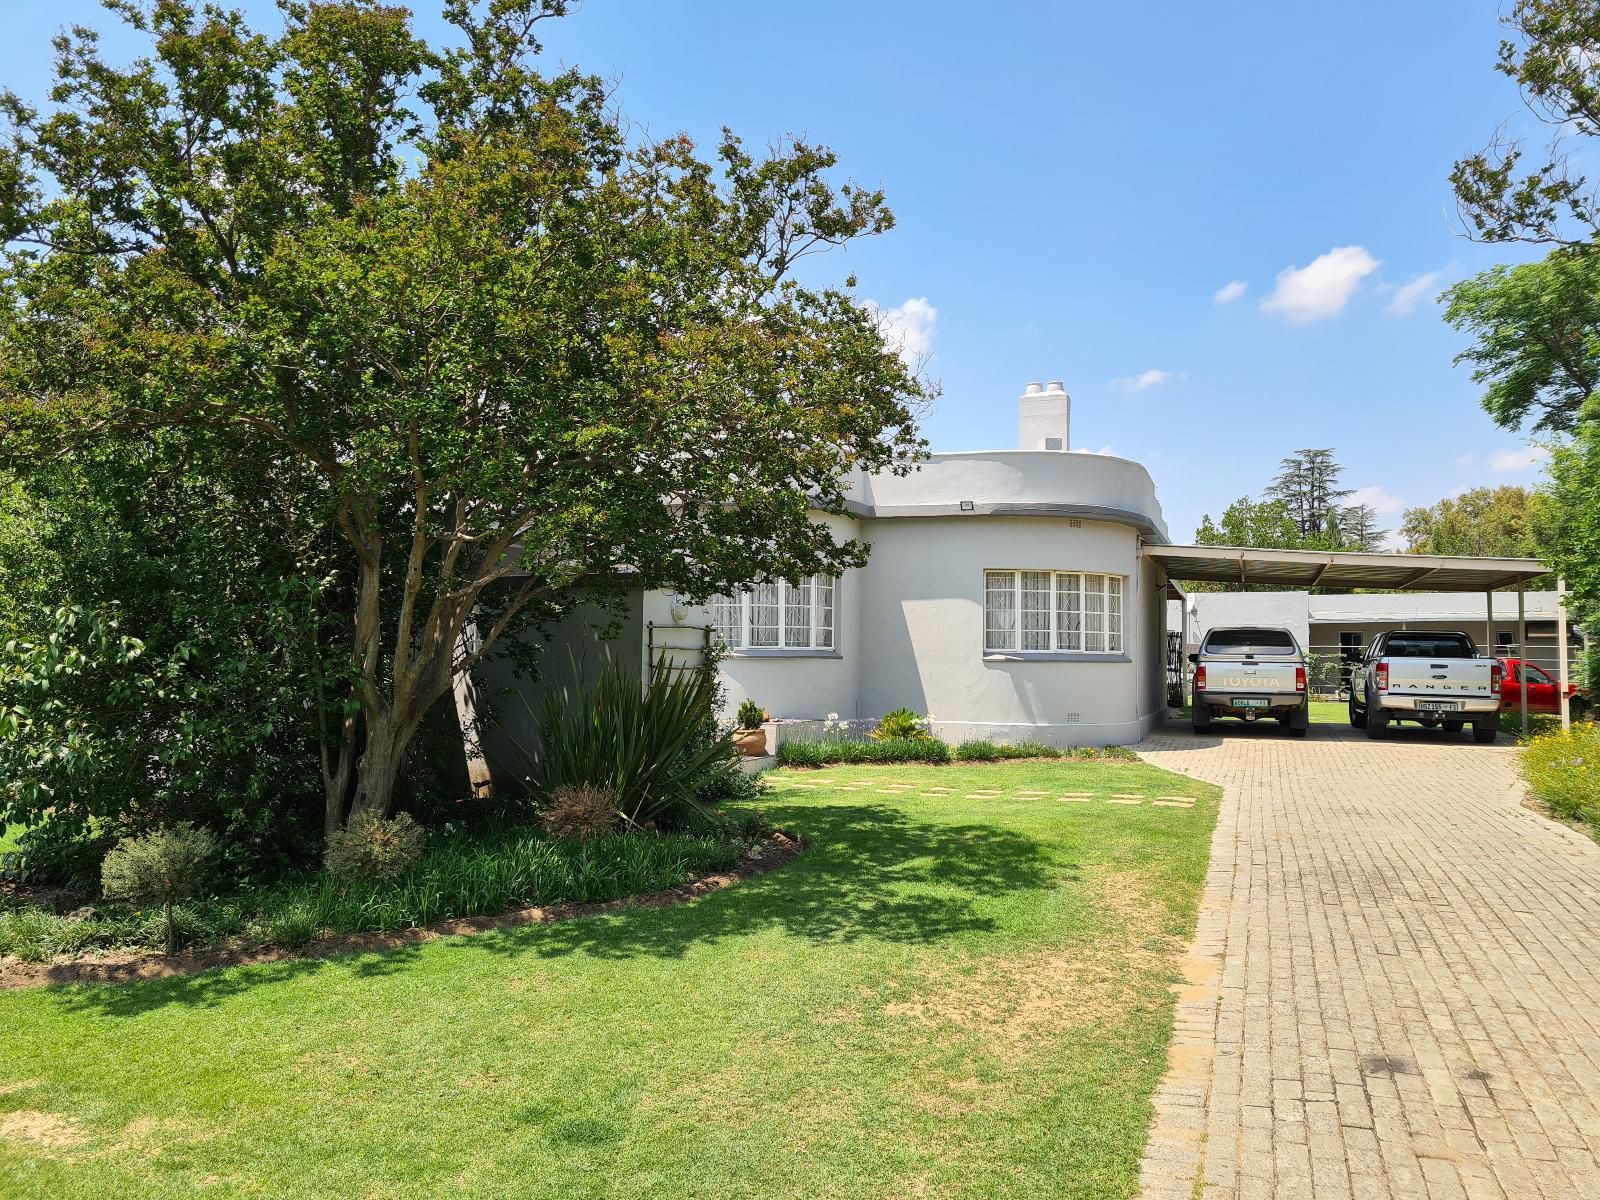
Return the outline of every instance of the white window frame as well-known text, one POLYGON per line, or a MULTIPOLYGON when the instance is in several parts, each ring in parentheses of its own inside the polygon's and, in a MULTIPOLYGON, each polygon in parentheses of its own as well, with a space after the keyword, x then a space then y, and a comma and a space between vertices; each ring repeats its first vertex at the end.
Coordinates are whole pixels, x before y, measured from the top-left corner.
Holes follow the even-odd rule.
POLYGON ((1106 572, 1028 568, 994 568, 983 571, 983 651, 986 656, 1071 659, 1084 658, 1127 657, 1127 636, 1129 576, 1106 572), (1046 630, 1037 624, 1029 630, 1023 606, 1024 595, 1042 598, 1048 603, 1048 648, 1024 648, 1025 635, 1033 633, 1035 642, 1046 630), (1011 629, 998 631, 991 620, 990 596, 1004 594, 1010 596, 1011 629), (1076 597, 1076 631, 1062 629, 1063 600, 1076 597), (1099 618, 1101 646, 1090 649, 1089 617, 1099 618), (1048 592, 1040 588, 1039 575, 1049 575, 1048 592), (996 634, 1009 633, 1009 645, 997 640, 996 634), (1091 609, 1091 597, 1099 604, 1091 609))
POLYGON ((837 624, 840 580, 824 574, 804 577, 797 586, 782 580, 760 584, 730 596, 713 596, 709 602, 713 628, 730 652, 737 655, 772 656, 838 655, 837 624), (788 618, 799 609, 809 614, 803 639, 795 636, 799 630, 788 618), (735 636, 730 640, 725 633, 726 621, 719 621, 719 609, 723 616, 731 617, 735 636), (752 621, 758 615, 763 618, 759 642, 752 635, 752 621), (775 607, 775 628, 767 619, 775 607), (796 600, 803 593, 804 601, 796 600))

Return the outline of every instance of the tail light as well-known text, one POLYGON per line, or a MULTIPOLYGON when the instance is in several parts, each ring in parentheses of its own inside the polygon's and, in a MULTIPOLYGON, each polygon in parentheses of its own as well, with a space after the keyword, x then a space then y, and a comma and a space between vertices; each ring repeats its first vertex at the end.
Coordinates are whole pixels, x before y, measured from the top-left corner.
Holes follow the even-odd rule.
POLYGON ((1379 661, 1375 666, 1376 690, 1387 692, 1389 685, 1389 664, 1385 661, 1379 661))
POLYGON ((1307 675, 1305 666, 1297 666, 1295 674, 1295 691, 1304 693, 1307 689, 1307 675))
POLYGON ((1497 660, 1492 665, 1490 687, 1491 694, 1497 696, 1502 694, 1504 669, 1502 663, 1497 660))
POLYGON ((1201 690, 1205 690, 1206 686, 1206 668, 1203 664, 1196 667, 1194 675, 1194 684, 1196 689, 1201 690))

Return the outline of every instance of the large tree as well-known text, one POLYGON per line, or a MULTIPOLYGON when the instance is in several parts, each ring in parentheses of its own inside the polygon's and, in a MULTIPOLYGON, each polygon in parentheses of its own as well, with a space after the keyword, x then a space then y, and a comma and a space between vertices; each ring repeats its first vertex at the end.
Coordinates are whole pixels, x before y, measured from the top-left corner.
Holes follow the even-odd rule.
POLYGON ((1489 271, 1452 289, 1446 317, 1476 340, 1461 358, 1475 366, 1474 378, 1485 385, 1483 404, 1501 427, 1518 430, 1526 425, 1553 434, 1549 514, 1536 525, 1541 556, 1566 576, 1580 617, 1600 618, 1600 556, 1594 552, 1600 523, 1600 403, 1596 389, 1600 342, 1600 202, 1579 164, 1600 137, 1600 13, 1591 0, 1516 0, 1504 19, 1510 34, 1500 45, 1497 68, 1518 85, 1530 114, 1547 125, 1552 135, 1531 157, 1527 143, 1502 136, 1457 163, 1450 177, 1467 234, 1482 241, 1552 247, 1543 262, 1489 271))
POLYGON ((928 395, 849 287, 802 286, 793 267, 812 252, 891 228, 882 194, 832 182, 833 154, 799 142, 756 158, 730 133, 708 161, 687 138, 630 145, 595 78, 536 70, 538 23, 565 10, 564 0, 446 0, 457 44, 435 48, 415 36, 408 11, 369 0, 281 1, 283 28, 257 31, 239 13, 187 0, 107 0, 150 51, 125 68, 105 61, 92 31, 78 29, 56 41, 56 85, 44 111, 8 95, 9 141, 0 157, 0 434, 12 462, 66 447, 76 454, 156 428, 223 430, 245 439, 268 468, 305 474, 297 518, 339 539, 351 600, 339 633, 346 694, 331 697, 322 769, 327 829, 352 812, 386 812, 409 745, 452 681, 524 624, 641 581, 701 596, 757 577, 832 572, 864 560, 864 545, 836 542, 811 511, 843 512, 845 479, 856 470, 906 469, 920 450, 913 411, 928 395))
POLYGON ((1538 552, 1538 527, 1546 509, 1537 493, 1519 486, 1507 485, 1496 487, 1479 487, 1444 499, 1431 506, 1406 509, 1401 530, 1407 542, 1407 552, 1418 554, 1507 557, 1535 557, 1538 552))
POLYGON ((1280 470, 1264 493, 1268 498, 1283 501, 1304 539, 1332 539, 1339 528, 1338 514, 1343 510, 1340 502, 1352 492, 1338 486, 1343 471, 1331 448, 1300 449, 1280 461, 1280 470))

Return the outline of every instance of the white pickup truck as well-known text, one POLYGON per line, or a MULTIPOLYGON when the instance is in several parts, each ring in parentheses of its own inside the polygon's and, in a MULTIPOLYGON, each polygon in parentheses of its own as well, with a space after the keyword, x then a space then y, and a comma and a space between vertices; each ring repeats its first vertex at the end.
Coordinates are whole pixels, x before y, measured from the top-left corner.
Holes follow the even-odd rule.
POLYGON ((1217 627, 1208 631, 1197 654, 1189 656, 1195 665, 1192 704, 1192 724, 1195 732, 1208 731, 1215 717, 1229 716, 1252 722, 1264 717, 1275 717, 1291 736, 1304 737, 1309 730, 1309 717, 1306 667, 1303 653, 1290 630, 1274 627, 1217 627))
POLYGON ((1488 744, 1498 737, 1503 667, 1497 658, 1480 656, 1470 636, 1461 632, 1393 631, 1378 635, 1351 676, 1349 715, 1351 726, 1365 729, 1370 738, 1383 738, 1391 721, 1413 720, 1427 727, 1458 733, 1470 722, 1476 742, 1488 744))

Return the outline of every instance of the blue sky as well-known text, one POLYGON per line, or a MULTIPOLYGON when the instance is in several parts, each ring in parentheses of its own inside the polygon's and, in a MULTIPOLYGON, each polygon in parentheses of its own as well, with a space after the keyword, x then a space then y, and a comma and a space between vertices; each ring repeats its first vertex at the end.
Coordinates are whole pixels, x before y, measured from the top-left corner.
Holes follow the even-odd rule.
MULTIPOLYGON (((724 123, 756 145, 793 133, 834 146, 849 177, 885 189, 900 223, 893 233, 822 261, 824 272, 858 275, 862 295, 896 311, 944 392, 925 425, 935 449, 1011 447, 1015 437, 1015 398, 1028 380, 1063 379, 1074 398, 1073 446, 1136 458, 1151 469, 1175 539, 1187 539, 1201 515, 1264 486, 1282 455, 1302 446, 1331 446, 1390 527, 1404 504, 1426 504, 1471 485, 1534 481, 1540 472, 1526 445, 1483 415, 1467 371, 1451 364, 1464 341, 1440 320, 1432 298, 1451 281, 1527 252, 1471 244, 1459 234, 1446 176, 1455 158, 1481 147, 1499 124, 1537 135, 1510 82, 1492 69, 1500 31, 1495 0, 1118 5, 1006 3, 981 12, 969 4, 811 0, 783 5, 734 0, 588 0, 574 16, 547 26, 547 55, 614 80, 618 105, 644 135, 688 132, 710 147, 724 123)), ((0 50, 0 81, 35 99, 47 85, 47 37, 67 21, 111 24, 92 0, 13 0, 0 50)), ((271 20, 270 4, 244 4, 271 20)))

